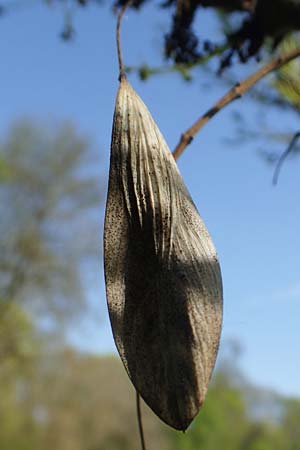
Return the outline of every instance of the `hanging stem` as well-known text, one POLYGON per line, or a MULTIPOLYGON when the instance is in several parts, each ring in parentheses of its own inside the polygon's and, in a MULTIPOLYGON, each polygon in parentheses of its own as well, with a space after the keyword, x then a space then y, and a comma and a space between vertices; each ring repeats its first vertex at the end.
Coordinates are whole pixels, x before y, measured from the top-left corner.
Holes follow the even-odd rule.
POLYGON ((126 77, 123 60, 123 58, 121 46, 121 39, 120 34, 122 21, 125 14, 127 10, 131 5, 133 2, 133 0, 128 0, 120 11, 117 22, 116 36, 117 44, 117 48, 119 67, 119 81, 126 77))
POLYGON ((140 404, 140 397, 138 392, 136 390, 136 402, 137 416, 139 432, 141 442, 141 446, 142 450, 146 450, 144 435, 142 421, 141 409, 140 404))

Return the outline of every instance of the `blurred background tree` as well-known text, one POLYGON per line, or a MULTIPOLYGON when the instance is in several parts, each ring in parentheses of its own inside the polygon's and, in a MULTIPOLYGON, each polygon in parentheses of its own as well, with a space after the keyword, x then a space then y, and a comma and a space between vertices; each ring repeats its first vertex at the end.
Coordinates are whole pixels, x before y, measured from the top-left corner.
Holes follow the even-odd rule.
MULTIPOLYGON (((95 275, 100 264, 100 208, 102 200, 101 167, 99 158, 86 138, 80 136, 71 125, 65 124, 51 128, 40 126, 28 121, 23 121, 14 125, 0 144, 0 208, 1 212, 0 231, 0 441, 0 448, 22 450, 44 447, 44 423, 50 414, 50 406, 43 404, 47 391, 53 401, 66 387, 55 386, 56 376, 63 384, 70 381, 63 376, 64 366, 60 364, 65 358, 56 356, 64 341, 64 330, 80 317, 88 315, 95 316, 87 297, 85 284, 89 281, 83 278, 83 266, 95 275), (50 391, 47 381, 50 376, 55 389, 50 391)), ((71 363, 71 358, 66 351, 66 358, 71 363)))
MULTIPOLYGON (((66 347, 50 353, 45 342, 39 345, 33 358, 31 342, 31 359, 27 359, 26 368, 19 359, 17 365, 8 362, 5 369, 1 363, 0 372, 0 385, 1 395, 0 416, 1 420, 0 435, 0 449, 29 450, 49 449, 66 450, 139 450, 139 446, 134 403, 135 393, 118 358, 87 355, 66 347)), ((300 403, 299 399, 285 398, 271 391, 265 390, 251 385, 240 371, 235 360, 230 358, 223 366, 222 360, 215 374, 205 405, 187 433, 183 434, 170 429, 156 418, 146 406, 142 405, 145 431, 147 435, 147 448, 166 450, 214 450, 218 449, 231 450, 296 450, 300 449, 299 438, 299 421, 300 403)))
POLYGON ((101 168, 99 159, 86 139, 78 135, 71 125, 63 125, 54 130, 39 127, 29 122, 15 124, 0 146, 1 175, 0 194, 0 209, 1 213, 0 232, 0 294, 2 309, 13 302, 35 315, 44 315, 48 326, 70 322, 89 307, 84 289, 81 269, 83 265, 96 264, 100 261, 99 237, 100 231, 101 180, 100 176, 101 168))
POLYGON ((1 427, 8 421, 8 428, 15 414, 15 410, 10 414, 10 408, 17 408, 10 396, 17 395, 15 389, 21 377, 27 376, 27 368, 32 369, 35 359, 40 352, 42 341, 48 342, 47 349, 56 343, 55 338, 62 338, 66 327, 83 314, 88 314, 91 308, 84 284, 87 280, 82 278, 82 266, 98 266, 100 258, 99 242, 101 193, 100 167, 88 141, 78 135, 71 125, 62 125, 52 130, 26 121, 14 125, 0 145, 0 212, 0 359, 1 401, 0 409, 1 427))

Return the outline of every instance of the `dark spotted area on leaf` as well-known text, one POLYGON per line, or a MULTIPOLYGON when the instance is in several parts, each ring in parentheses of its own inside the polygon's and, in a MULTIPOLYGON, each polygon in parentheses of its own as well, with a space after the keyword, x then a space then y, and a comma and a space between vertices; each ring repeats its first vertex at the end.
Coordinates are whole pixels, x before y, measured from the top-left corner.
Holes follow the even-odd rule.
POLYGON ((104 240, 104 257, 107 299, 114 338, 124 366, 137 391, 153 411, 167 424, 178 430, 185 430, 196 415, 203 404, 217 356, 222 323, 222 279, 216 251, 210 236, 191 198, 172 155, 164 139, 147 108, 124 77, 121 82, 116 104, 113 126, 108 194, 106 210, 104 240))

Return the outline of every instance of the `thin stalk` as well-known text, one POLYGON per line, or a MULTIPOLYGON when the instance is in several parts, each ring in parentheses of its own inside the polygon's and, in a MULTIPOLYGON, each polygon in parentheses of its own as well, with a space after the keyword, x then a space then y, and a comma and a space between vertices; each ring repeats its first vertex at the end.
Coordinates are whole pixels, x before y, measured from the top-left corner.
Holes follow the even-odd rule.
POLYGON ((124 66, 123 57, 121 46, 121 39, 120 35, 122 22, 124 16, 127 10, 131 5, 133 2, 133 0, 128 0, 125 4, 121 10, 118 17, 117 24, 116 32, 117 50, 119 66, 119 81, 120 81, 124 78, 126 78, 125 70, 124 66))
POLYGON ((136 402, 137 416, 139 432, 141 443, 141 448, 142 450, 146 450, 144 435, 143 428, 141 410, 140 401, 140 397, 138 392, 136 390, 136 402))

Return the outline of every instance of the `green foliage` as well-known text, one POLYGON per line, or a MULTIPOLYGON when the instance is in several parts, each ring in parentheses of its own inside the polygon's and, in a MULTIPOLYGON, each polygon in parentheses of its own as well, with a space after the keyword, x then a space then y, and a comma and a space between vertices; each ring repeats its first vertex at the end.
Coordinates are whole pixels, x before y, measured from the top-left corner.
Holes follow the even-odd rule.
POLYGON ((5 160, 1 159, 0 160, 0 183, 8 180, 10 175, 9 168, 7 165, 5 160))
POLYGON ((36 345, 33 338, 35 337, 32 322, 28 315, 15 304, 2 302, 0 305, 0 350, 1 372, 1 376, 17 369, 24 370, 28 363, 30 365, 35 355, 35 349, 36 345))
MULTIPOLYGON (((8 309, 6 314, 1 315, 0 326, 1 343, 0 380, 1 401, 0 406, 0 450, 106 450, 140 450, 136 419, 134 390, 118 357, 85 355, 69 348, 51 350, 45 340, 41 339, 29 317, 19 307, 13 306, 8 309), (10 342, 14 343, 9 349, 10 342)), ((142 411, 148 450, 300 450, 299 422, 300 418, 300 400, 283 398, 249 385, 239 373, 235 364, 232 360, 219 367, 210 387, 207 399, 201 412, 185 434, 172 430, 157 419, 143 403, 142 411), (264 402, 270 403, 274 405, 269 412, 264 402)))
MULTIPOLYGON (((277 71, 273 85, 280 95, 285 101, 290 103, 293 108, 298 112, 300 107, 300 81, 299 77, 300 63, 299 59, 296 59, 284 66, 278 71, 277 71)), ((295 35, 287 38, 282 44, 280 50, 282 55, 299 47, 300 43, 300 39, 299 35, 295 35)))
POLYGON ((1 394, 0 409, 0 450, 6 450, 10 449, 19 450, 29 450, 33 448, 36 434, 36 426, 32 417, 27 410, 28 401, 26 385, 28 378, 32 379, 39 352, 39 348, 36 334, 32 323, 28 315, 16 305, 2 303, 0 307, 0 390, 1 394))
POLYGON ((14 126, 0 145, 0 211, 1 215, 0 230, 0 298, 5 302, 13 301, 24 305, 36 314, 47 314, 47 320, 68 321, 88 308, 82 284, 81 269, 82 264, 92 263, 97 264, 99 243, 98 238, 99 223, 96 214, 100 210, 101 192, 100 174, 95 171, 95 158, 88 141, 77 134, 71 125, 63 125, 53 130, 40 127, 28 122, 22 122, 14 126))
POLYGON ((250 385, 237 368, 231 355, 230 360, 224 360, 219 367, 211 384, 206 401, 199 415, 185 434, 168 431, 173 450, 299 450, 300 446, 299 424, 300 416, 300 399, 285 399, 274 393, 250 385))
POLYGON ((247 406, 240 389, 230 385, 225 377, 219 373, 209 391, 206 402, 202 410, 188 431, 186 435, 179 436, 172 434, 176 450, 193 450, 199 448, 206 450, 225 449, 235 450, 240 448, 239 445, 247 427, 248 418, 247 417, 247 406))
MULTIPOLYGON (((5 399, 1 398, 0 415, 1 420, 0 433, 0 450, 30 450, 96 450, 139 450, 140 446, 135 417, 135 393, 119 360, 114 357, 100 357, 83 355, 69 348, 54 352, 48 352, 45 345, 36 362, 32 366, 32 371, 11 371, 11 386, 8 393, 5 381, 0 376, 0 391, 5 390, 5 399)), ((144 422, 146 431, 154 446, 163 450, 171 450, 161 425, 149 410, 144 411, 144 422)))
POLYGON ((284 409, 282 418, 282 422, 284 429, 288 433, 289 441, 286 448, 289 450, 300 450, 300 430, 299 426, 300 414, 300 401, 297 399, 290 398, 292 399, 287 399, 284 403, 284 409))

